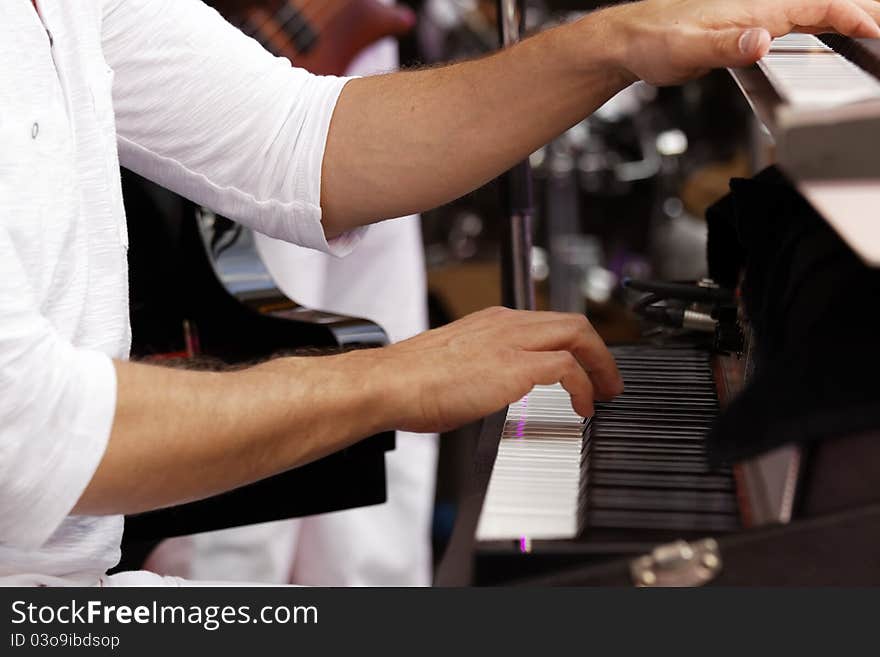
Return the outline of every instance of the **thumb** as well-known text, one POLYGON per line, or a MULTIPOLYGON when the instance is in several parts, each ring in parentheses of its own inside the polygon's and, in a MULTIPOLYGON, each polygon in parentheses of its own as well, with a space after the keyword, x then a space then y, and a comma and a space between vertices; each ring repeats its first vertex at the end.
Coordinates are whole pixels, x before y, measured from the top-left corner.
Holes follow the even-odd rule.
POLYGON ((739 29, 730 29, 716 32, 716 49, 722 60, 721 64, 726 67, 747 66, 752 64, 767 54, 770 48, 771 36, 767 30, 762 28, 750 28, 745 30, 739 29))

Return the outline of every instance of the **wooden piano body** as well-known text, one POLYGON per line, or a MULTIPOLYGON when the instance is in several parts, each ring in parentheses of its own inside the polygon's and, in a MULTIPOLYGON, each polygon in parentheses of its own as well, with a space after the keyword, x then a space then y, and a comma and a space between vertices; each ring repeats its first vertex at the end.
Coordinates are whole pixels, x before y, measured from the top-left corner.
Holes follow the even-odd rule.
MULTIPOLYGON (((616 530, 590 524, 592 504, 588 489, 600 485, 582 473, 577 529, 563 537, 534 538, 528 533, 543 526, 528 517, 541 503, 513 495, 507 508, 493 493, 512 486, 505 478, 519 466, 495 462, 512 451, 498 448, 500 442, 522 439, 510 427, 518 412, 514 408, 484 420, 470 481, 462 499, 452 538, 437 573, 436 584, 627 585, 880 585, 880 423, 826 440, 815 438, 822 428, 789 426, 779 428, 795 441, 730 463, 737 526, 713 529, 673 529, 659 532, 649 526, 616 530), (507 521, 511 518, 531 529, 516 533, 507 521), (517 503, 528 508, 517 521, 517 503), (809 443, 797 441, 799 433, 811 437, 809 443)), ((772 85, 770 71, 763 65, 731 72, 760 120, 757 132, 793 185, 869 269, 880 265, 880 160, 874 143, 880 138, 880 101, 870 99, 851 107, 802 107, 790 102, 772 85)), ((714 385, 722 411, 749 383, 756 358, 748 350, 739 356, 716 356, 711 361, 714 385)), ((839 50, 872 76, 880 75, 880 44, 822 37, 836 49, 814 56, 837 57, 839 50)), ((876 321, 875 299, 865 298, 862 307, 840 315, 839 322, 876 321)), ((595 461, 595 426, 601 427, 601 404, 583 442, 583 462, 595 461)), ((544 483, 530 491, 538 499, 542 494, 544 483)), ((555 458, 542 453, 543 465, 555 458)), ((801 45, 796 43, 799 54, 810 55, 801 45)), ((646 508, 659 508, 648 498, 646 508)), ((536 432, 549 430, 538 422, 536 432)))

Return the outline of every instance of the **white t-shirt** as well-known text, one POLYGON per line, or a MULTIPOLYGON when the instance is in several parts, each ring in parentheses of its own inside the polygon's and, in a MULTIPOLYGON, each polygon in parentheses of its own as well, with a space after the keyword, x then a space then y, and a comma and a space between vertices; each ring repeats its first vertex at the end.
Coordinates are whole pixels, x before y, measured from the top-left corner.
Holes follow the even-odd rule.
POLYGON ((0 5, 0 583, 93 583, 118 560, 123 518, 68 516, 99 464, 107 443, 115 409, 116 378, 111 359, 127 359, 130 343, 125 222, 118 171, 118 162, 168 188, 271 236, 337 254, 348 252, 360 236, 360 230, 327 243, 321 226, 320 171, 330 118, 345 79, 311 75, 267 54, 198 0, 39 0, 42 22, 30 0, 4 0, 0 5))

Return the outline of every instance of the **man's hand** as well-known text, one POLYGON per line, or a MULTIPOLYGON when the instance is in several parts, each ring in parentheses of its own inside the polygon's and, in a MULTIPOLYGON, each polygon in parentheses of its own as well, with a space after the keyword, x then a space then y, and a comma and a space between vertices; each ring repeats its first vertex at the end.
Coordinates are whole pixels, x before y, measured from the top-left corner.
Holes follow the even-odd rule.
POLYGON ((560 382, 571 397, 574 410, 585 417, 593 414, 593 398, 609 399, 620 393, 623 385, 612 356, 589 322, 581 315, 545 312, 525 312, 499 308, 491 308, 385 349, 356 352, 347 356, 360 372, 358 379, 372 378, 383 383, 387 402, 381 412, 389 413, 385 427, 421 432, 448 430, 485 416, 520 398, 536 385, 560 382))
POLYGON ((606 29, 617 37, 621 45, 621 65, 635 79, 641 79, 655 85, 674 85, 701 75, 712 68, 737 67, 753 64, 768 52, 771 39, 795 31, 815 33, 838 32, 855 37, 880 38, 880 4, 874 0, 645 0, 608 9, 596 16, 607 23, 606 29))
POLYGON ((97 471, 75 509, 78 514, 114 514, 139 512, 210 496, 315 460, 385 429, 433 431, 455 427, 498 410, 523 396, 536 384, 562 383, 580 414, 592 414, 593 397, 610 398, 623 388, 611 354, 583 316, 490 309, 391 347, 321 357, 281 358, 241 371, 225 373, 184 371, 133 363, 116 363, 118 386, 116 413, 108 448, 97 471))

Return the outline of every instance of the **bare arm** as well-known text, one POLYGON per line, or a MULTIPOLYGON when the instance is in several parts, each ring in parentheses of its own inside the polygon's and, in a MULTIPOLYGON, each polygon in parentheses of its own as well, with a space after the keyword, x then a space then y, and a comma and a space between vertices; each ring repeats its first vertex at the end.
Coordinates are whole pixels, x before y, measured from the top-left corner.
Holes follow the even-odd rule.
POLYGON ((648 0, 599 11, 576 22, 546 31, 506 51, 484 58, 447 67, 353 80, 343 90, 332 121, 323 165, 322 200, 324 230, 329 237, 361 224, 423 210, 451 200, 483 184, 594 111, 618 91, 639 78, 660 85, 679 83, 714 67, 750 65, 766 53, 771 38, 799 28, 808 31, 834 30, 857 36, 878 37, 878 3, 869 0, 648 0))
POLYGON ((88 514, 132 513, 190 501, 229 490, 324 456, 378 430, 370 411, 372 390, 359 394, 352 382, 343 380, 346 367, 339 367, 340 357, 283 359, 237 372, 195 372, 117 361, 117 405, 111 436, 101 464, 73 512, 88 514))
POLYGON ((322 189, 323 224, 329 236, 373 220, 406 215, 440 205, 480 186, 584 117, 633 80, 612 64, 611 49, 603 24, 588 22, 581 36, 565 29, 550 30, 497 55, 444 67, 358 79, 349 82, 339 99, 331 126, 324 158, 322 189), (597 54, 573 68, 567 50, 573 37, 597 43, 597 54))
POLYGON ((519 398, 536 384, 562 381, 573 397, 576 410, 590 415, 594 395, 609 397, 620 392, 621 383, 613 359, 584 317, 554 313, 530 313, 491 309, 390 347, 325 357, 279 359, 240 372, 224 373, 189 372, 133 363, 115 362, 118 382, 116 412, 107 451, 74 512, 81 514, 111 514, 139 512, 210 496, 312 461, 384 429, 438 432, 482 417, 519 398))

